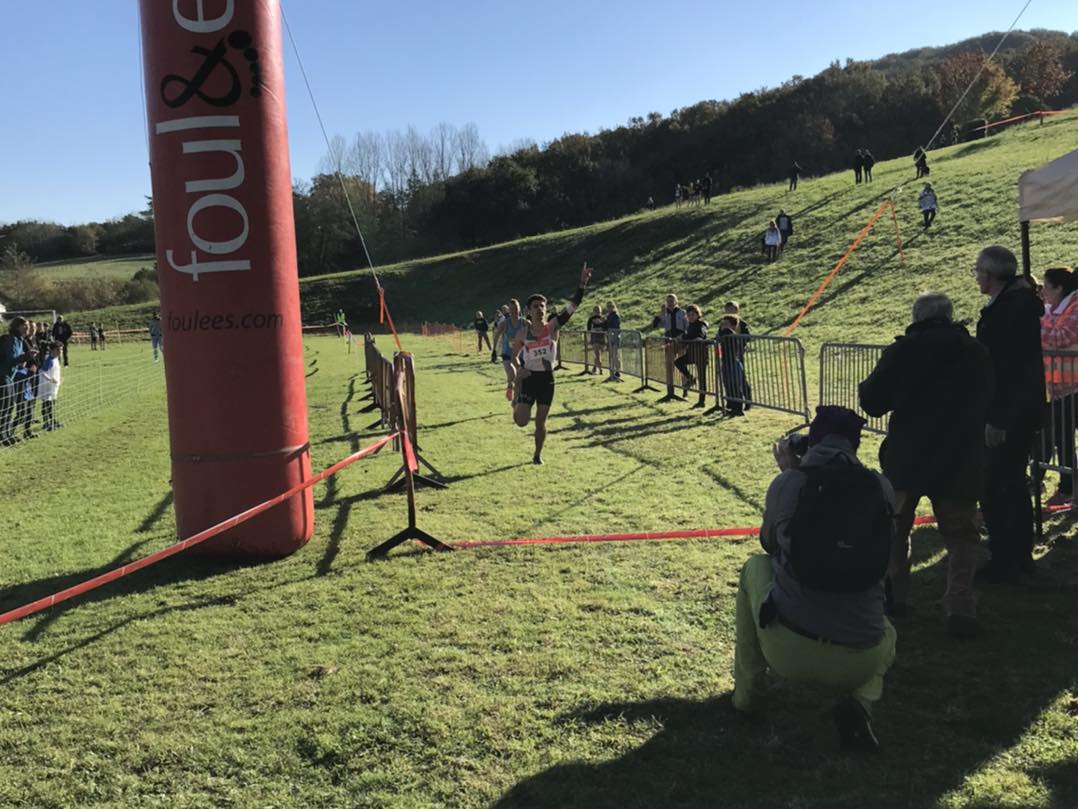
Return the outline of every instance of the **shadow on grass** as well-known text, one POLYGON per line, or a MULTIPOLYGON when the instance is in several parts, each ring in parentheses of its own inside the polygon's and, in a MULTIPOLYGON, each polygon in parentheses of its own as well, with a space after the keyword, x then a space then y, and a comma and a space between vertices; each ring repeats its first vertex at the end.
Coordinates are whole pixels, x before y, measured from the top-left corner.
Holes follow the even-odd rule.
MULTIPOLYGON (((962 806, 980 809, 1000 805, 1004 781, 988 778, 970 783, 967 778, 989 766, 1018 770, 1050 791, 1049 806, 1071 807, 1078 792, 1078 769, 1071 763, 1041 767, 1026 764, 1027 756, 1007 756, 1060 694, 1076 687, 1072 653, 1078 636, 1072 579, 1078 556, 1073 539, 1054 544, 1054 571, 1066 565, 1067 575, 1057 575, 1055 586, 981 590, 981 620, 986 632, 980 640, 959 644, 945 638, 941 613, 926 606, 942 592, 944 560, 914 575, 915 596, 927 607, 898 625, 899 653, 874 720, 885 750, 878 756, 862 757, 840 753, 828 710, 835 696, 781 682, 770 690, 762 713, 747 718, 732 710, 727 693, 708 699, 681 699, 659 694, 641 701, 584 706, 559 718, 575 736, 605 735, 624 751, 608 760, 562 762, 518 783, 493 804, 498 809, 513 807, 725 807, 922 807, 935 806, 954 790, 961 790, 962 806), (617 745, 627 726, 642 743, 617 745)), ((939 536, 933 531, 919 531, 913 542, 929 558, 939 549, 939 536)), ((1043 725, 1037 728, 1048 746, 1069 732, 1043 725)))

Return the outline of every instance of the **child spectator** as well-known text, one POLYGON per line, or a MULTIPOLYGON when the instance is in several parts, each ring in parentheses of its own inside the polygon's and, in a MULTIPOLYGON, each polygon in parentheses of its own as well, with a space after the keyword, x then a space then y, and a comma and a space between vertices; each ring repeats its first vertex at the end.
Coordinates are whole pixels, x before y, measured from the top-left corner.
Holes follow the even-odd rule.
POLYGON ((54 342, 49 345, 48 354, 41 367, 38 394, 42 402, 42 418, 45 431, 53 431, 63 426, 56 420, 55 411, 55 403, 61 381, 61 369, 62 365, 60 361, 62 350, 61 344, 54 342))
MULTIPOLYGON (((587 322, 588 341, 593 351, 594 365, 592 373, 599 374, 603 373, 602 360, 602 350, 608 340, 605 333, 606 319, 601 313, 601 308, 597 305, 593 307, 591 316, 587 322)), ((585 370, 588 371, 587 366, 585 362, 585 370)))
POLYGON ((740 332, 740 321, 736 315, 725 315, 720 322, 719 334, 721 361, 721 375, 727 414, 731 416, 744 416, 745 400, 749 399, 746 385, 743 360, 744 354, 744 343, 736 337, 740 332), (743 401, 733 401, 734 398, 743 401))
POLYGON ((675 365, 685 378, 687 388, 699 383, 699 398, 693 409, 702 408, 706 405, 708 352, 707 337, 708 323, 703 320, 700 308, 693 303, 685 308, 688 324, 686 332, 681 338, 681 342, 686 351, 675 360, 675 365), (688 368, 691 363, 696 369, 696 377, 688 368))

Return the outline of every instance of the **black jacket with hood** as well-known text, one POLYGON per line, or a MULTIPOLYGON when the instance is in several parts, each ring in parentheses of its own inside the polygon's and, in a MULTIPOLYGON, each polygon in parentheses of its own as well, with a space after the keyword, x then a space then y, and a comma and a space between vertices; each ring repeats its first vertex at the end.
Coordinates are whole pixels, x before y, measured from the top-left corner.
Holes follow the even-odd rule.
POLYGON ((858 388, 863 411, 876 417, 892 412, 887 436, 880 450, 881 468, 896 490, 952 499, 975 499, 980 491, 984 462, 984 430, 992 389, 992 369, 987 350, 962 326, 940 318, 911 324, 905 335, 885 350, 872 374, 858 388))

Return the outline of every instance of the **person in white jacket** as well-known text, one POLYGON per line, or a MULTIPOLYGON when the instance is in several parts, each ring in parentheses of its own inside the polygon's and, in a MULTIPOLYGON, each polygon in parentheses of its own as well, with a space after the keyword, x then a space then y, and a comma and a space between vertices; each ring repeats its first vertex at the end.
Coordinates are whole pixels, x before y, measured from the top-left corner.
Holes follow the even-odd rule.
POLYGON ((45 431, 53 431, 63 426, 55 419, 55 403, 61 382, 62 372, 62 363, 61 359, 62 347, 60 343, 53 342, 48 345, 48 356, 42 364, 39 374, 38 398, 42 400, 42 417, 45 431))
POLYGON ((771 263, 777 259, 779 249, 782 245, 782 233, 779 229, 775 220, 771 220, 769 223, 764 235, 764 243, 768 262, 771 263))

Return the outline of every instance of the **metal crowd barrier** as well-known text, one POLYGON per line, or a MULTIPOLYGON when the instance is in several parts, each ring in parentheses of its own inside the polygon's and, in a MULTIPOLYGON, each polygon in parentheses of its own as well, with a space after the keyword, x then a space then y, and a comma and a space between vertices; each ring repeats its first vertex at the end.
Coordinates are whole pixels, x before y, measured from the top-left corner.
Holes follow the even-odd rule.
POLYGON ((559 358, 562 363, 581 364, 586 371, 594 367, 594 348, 599 345, 604 375, 618 374, 621 378, 634 377, 640 381, 640 390, 648 388, 646 374, 645 343, 640 332, 632 330, 592 331, 561 329, 559 343, 559 358))
POLYGON ((742 411, 750 406, 790 413, 802 417, 806 425, 811 419, 807 390, 804 348, 798 339, 789 337, 746 335, 726 335, 710 343, 714 346, 715 389, 719 392, 728 411, 742 411))
POLYGON ((865 429, 886 435, 889 417, 870 417, 860 409, 858 390, 860 383, 868 377, 874 369, 886 346, 843 343, 826 343, 821 347, 820 358, 819 404, 844 406, 859 413, 867 422, 865 429))

